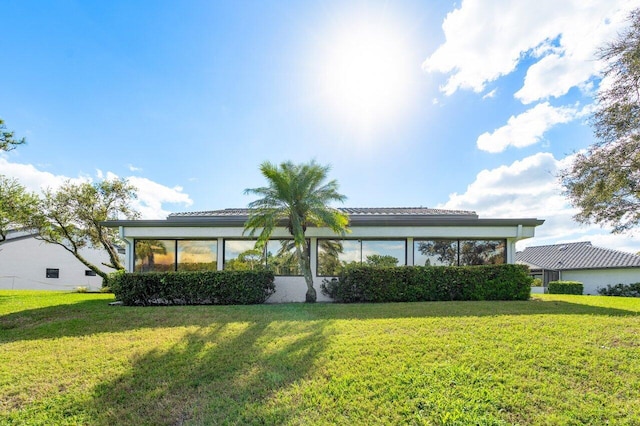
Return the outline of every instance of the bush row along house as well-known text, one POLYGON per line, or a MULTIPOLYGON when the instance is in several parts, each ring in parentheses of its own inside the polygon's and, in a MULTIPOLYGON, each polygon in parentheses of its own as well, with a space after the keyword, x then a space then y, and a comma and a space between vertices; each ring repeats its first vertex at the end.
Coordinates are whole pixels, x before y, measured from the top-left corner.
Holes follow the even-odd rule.
POLYGON ((629 253, 593 246, 590 241, 562 244, 528 247, 524 251, 516 253, 516 261, 529 266, 534 277, 541 279, 544 288, 539 291, 544 291, 550 281, 558 280, 569 281, 578 281, 584 284, 584 294, 598 294, 598 289, 621 283, 628 284, 640 282, 640 256, 629 253))
MULTIPOLYGON (((306 233, 310 250, 314 284, 317 290, 323 280, 337 275, 342 268, 350 264, 365 264, 383 266, 416 265, 471 265, 515 263, 515 242, 534 236, 536 227, 545 221, 533 218, 507 219, 482 219, 473 211, 421 208, 340 208, 350 216, 350 233, 339 237, 327 228, 308 227, 306 233)), ((126 263, 128 271, 133 271, 234 270, 265 268, 273 270, 276 276, 276 292, 268 302, 296 302, 305 300, 306 287, 296 259, 291 237, 285 227, 277 228, 263 251, 254 249, 255 240, 247 237, 243 227, 249 216, 248 209, 225 209, 221 210, 170 214, 166 220, 117 220, 104 222, 106 226, 119 228, 120 235, 126 242, 126 263)), ((318 301, 329 300, 323 295, 319 294, 318 301)))

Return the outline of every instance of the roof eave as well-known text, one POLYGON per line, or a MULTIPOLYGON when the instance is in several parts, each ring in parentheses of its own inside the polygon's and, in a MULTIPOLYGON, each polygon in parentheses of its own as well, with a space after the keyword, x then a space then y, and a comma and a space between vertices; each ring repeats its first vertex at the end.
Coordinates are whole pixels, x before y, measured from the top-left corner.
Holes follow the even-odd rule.
MULTIPOLYGON (((465 217, 439 216, 426 215, 422 216, 400 216, 396 215, 382 216, 350 215, 350 226, 441 226, 479 226, 483 227, 496 226, 539 226, 543 224, 544 220, 532 218, 495 219, 482 219, 465 217)), ((219 216, 209 217, 174 217, 164 220, 113 220, 102 222, 103 226, 112 227, 231 227, 244 226, 249 216, 219 216)))

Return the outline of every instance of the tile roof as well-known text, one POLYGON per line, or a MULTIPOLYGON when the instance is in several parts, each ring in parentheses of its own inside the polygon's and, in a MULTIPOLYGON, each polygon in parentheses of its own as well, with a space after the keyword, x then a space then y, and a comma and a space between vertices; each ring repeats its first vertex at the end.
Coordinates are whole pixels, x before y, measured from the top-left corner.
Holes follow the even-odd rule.
POLYGON ((634 254, 598 247, 592 246, 590 242, 579 242, 575 243, 571 243, 541 246, 527 247, 524 251, 516 253, 516 262, 529 264, 533 267, 556 270, 588 269, 634 267, 640 267, 640 256, 634 254))
MULTIPOLYGON (((385 216, 458 216, 478 217, 476 213, 472 211, 435 209, 419 207, 396 207, 388 208, 336 208, 339 210, 350 215, 385 216)), ((247 216, 249 213, 249 209, 243 208, 226 208, 228 209, 207 211, 174 213, 170 214, 168 218, 189 217, 224 217, 247 216)))

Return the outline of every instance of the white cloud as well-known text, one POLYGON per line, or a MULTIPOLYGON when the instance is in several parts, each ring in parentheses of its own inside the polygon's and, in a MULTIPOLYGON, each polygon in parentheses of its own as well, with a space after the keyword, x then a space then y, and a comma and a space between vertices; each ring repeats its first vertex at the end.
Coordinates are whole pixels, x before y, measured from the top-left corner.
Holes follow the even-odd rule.
POLYGON ((128 178, 129 182, 137 188, 138 199, 135 205, 136 209, 141 213, 142 218, 150 219, 165 218, 170 212, 164 209, 163 205, 167 203, 174 204, 179 204, 187 207, 193 204, 188 194, 183 193, 183 188, 179 186, 169 187, 142 177, 133 176, 128 178))
MULTIPOLYGON (((183 192, 183 188, 179 186, 169 187, 145 178, 137 176, 132 176, 127 178, 131 184, 137 188, 138 199, 134 202, 134 207, 141 213, 141 217, 145 219, 165 218, 171 212, 164 208, 164 204, 176 204, 187 207, 193 204, 188 194, 183 192)), ((91 176, 83 176, 72 178, 40 170, 30 164, 13 163, 8 161, 6 157, 0 156, 0 173, 16 179, 30 191, 39 193, 48 188, 55 190, 67 180, 74 182, 92 181, 91 176)), ((111 179, 118 176, 111 172, 104 172, 96 170, 96 179, 111 179)))
POLYGON ((516 93, 516 97, 524 103, 565 95, 571 87, 584 85, 592 76, 597 75, 599 64, 594 59, 594 53, 606 40, 610 40, 621 29, 630 10, 639 5, 638 0, 564 0, 559 2, 554 0, 519 1, 503 0, 464 0, 459 8, 449 13, 442 24, 446 40, 422 65, 427 72, 440 72, 450 74, 441 90, 449 96, 459 89, 471 89, 478 93, 482 92, 486 84, 511 73, 526 59, 540 59, 529 68, 522 88, 516 93))
POLYGON ((495 97, 497 93, 497 89, 494 89, 482 96, 482 99, 494 98, 495 97))
POLYGON ((558 172, 572 162, 571 156, 558 160, 550 153, 538 153, 511 164, 488 170, 481 171, 463 194, 452 193, 448 201, 438 208, 474 210, 482 217, 526 218, 524 217, 544 219, 545 223, 536 229, 536 237, 518 242, 518 250, 528 246, 579 241, 591 241, 594 245, 631 252, 640 252, 640 233, 619 235, 610 233, 610 229, 606 229, 593 225, 580 225, 572 219, 576 211, 568 203, 557 178, 558 172))
POLYGON ((144 169, 135 166, 131 164, 128 164, 127 166, 130 171, 133 172, 138 172, 143 170, 144 169))
POLYGON ((56 189, 67 180, 75 182, 88 181, 87 177, 70 178, 65 176, 55 175, 49 172, 40 170, 30 164, 11 163, 4 157, 0 156, 0 174, 17 179, 22 185, 30 191, 39 193, 48 188, 52 189, 56 189))
POLYGON ((553 107, 547 102, 539 104, 517 116, 511 116, 508 120, 507 124, 493 131, 492 133, 486 132, 479 136, 476 143, 479 149, 489 152, 495 153, 504 151, 507 147, 512 146, 520 148, 535 144, 541 140, 545 132, 555 125, 561 123, 566 123, 582 115, 582 113, 575 108, 569 107, 553 107))

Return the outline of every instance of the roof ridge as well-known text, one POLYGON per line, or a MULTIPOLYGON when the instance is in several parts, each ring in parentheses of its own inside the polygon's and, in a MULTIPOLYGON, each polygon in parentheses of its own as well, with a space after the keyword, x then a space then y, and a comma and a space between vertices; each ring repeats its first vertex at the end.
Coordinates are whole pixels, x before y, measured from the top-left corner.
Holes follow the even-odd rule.
MULTIPOLYGON (((426 214, 443 214, 472 215, 477 216, 477 212, 469 210, 449 209, 422 207, 333 207, 339 210, 353 215, 370 213, 373 214, 377 213, 386 214, 397 214, 418 213, 422 212, 426 214)), ((169 213, 169 217, 199 216, 220 214, 225 213, 229 214, 234 212, 243 213, 252 210, 248 208, 237 207, 230 208, 207 210, 199 211, 179 212, 169 213)))

